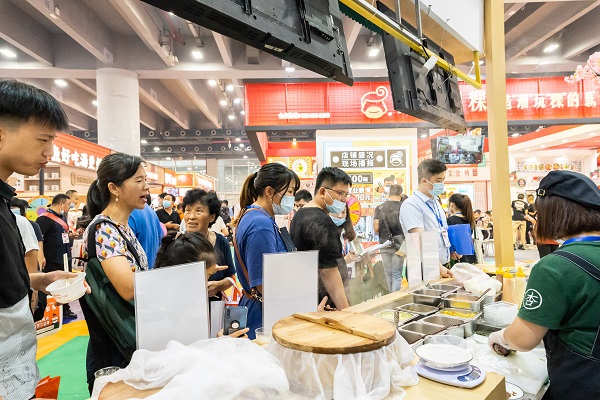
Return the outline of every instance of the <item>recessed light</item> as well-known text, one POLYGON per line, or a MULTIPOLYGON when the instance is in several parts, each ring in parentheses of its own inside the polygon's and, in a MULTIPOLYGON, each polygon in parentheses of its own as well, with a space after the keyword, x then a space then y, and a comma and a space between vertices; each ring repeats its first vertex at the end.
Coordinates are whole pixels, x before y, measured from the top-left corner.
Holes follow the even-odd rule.
POLYGON ((236 138, 235 139, 236 142, 240 142, 241 140, 242 139, 238 137, 236 138))
POLYGON ((229 120, 234 120, 235 118, 236 117, 232 114, 231 114, 229 115, 228 116, 229 120))
POLYGON ((165 160, 172 160, 172 158, 170 157, 165 157, 165 160))
POLYGON ((173 12, 169 12, 168 11, 169 15, 174 16, 175 14, 173 12))
POLYGON ((0 54, 4 55, 6 58, 13 59, 17 58, 17 53, 13 50, 9 48, 4 48, 0 49, 0 54))
POLYGON ((193 169, 190 167, 188 167, 187 170, 190 171, 193 169))
POLYGON ((429 136, 426 134, 421 134, 420 138, 421 137, 422 138, 426 138, 429 136))
POLYGON ((139 142, 142 144, 147 144, 148 143, 146 139, 143 139, 139 142))
POLYGON ((239 98, 235 98, 233 101, 234 104, 239 104, 241 103, 241 99, 239 98))
POLYGON ((379 49, 375 48, 373 48, 369 50, 368 56, 371 57, 376 57, 378 55, 379 51, 379 49))
POLYGON ((211 87, 216 87, 217 83, 217 81, 213 79, 209 80, 208 81, 208 85, 211 87))
POLYGON ((98 105, 98 101, 97 100, 93 100, 92 103, 95 107, 96 106, 98 105))
POLYGON ((244 143, 240 143, 239 146, 239 147, 244 148, 245 147, 244 143))
POLYGON ((225 100, 220 100, 219 102, 221 106, 225 106, 227 105, 227 101, 225 100))
POLYGON ((514 133, 511 135, 512 136, 510 137, 517 138, 521 135, 518 133, 514 133))
POLYGON ((285 68, 285 71, 289 73, 291 73, 295 71, 295 68, 290 66, 289 66, 285 68))
POLYGON ((240 113, 240 115, 244 115, 247 113, 243 110, 241 110, 240 113))
POLYGON ((67 87, 68 85, 68 84, 65 80, 61 79, 55 79, 54 82, 58 87, 67 87))
POLYGON ((192 53, 193 58, 197 60, 199 60, 203 58, 203 56, 200 50, 193 50, 192 53))
POLYGON ((243 158, 246 159, 249 157, 246 155, 244 155, 243 158))
POLYGON ((549 53, 554 51, 559 48, 559 44, 555 43, 554 43, 545 47, 543 51, 545 52, 543 53, 549 53))
POLYGON ((232 92, 234 90, 234 86, 232 84, 228 84, 226 87, 226 89, 228 92, 232 92))
POLYGON ((154 147, 154 151, 156 152, 160 151, 160 148, 158 147, 154 147))

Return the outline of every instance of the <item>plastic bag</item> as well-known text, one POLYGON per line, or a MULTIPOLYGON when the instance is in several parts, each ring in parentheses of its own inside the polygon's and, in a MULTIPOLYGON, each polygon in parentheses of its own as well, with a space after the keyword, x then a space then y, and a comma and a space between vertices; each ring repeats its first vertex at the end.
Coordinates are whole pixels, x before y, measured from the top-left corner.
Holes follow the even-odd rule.
POLYGON ((490 279, 490 276, 488 275, 478 267, 468 263, 456 263, 452 268, 452 273, 455 280, 458 284, 463 285, 464 282, 470 279, 478 277, 484 280, 490 279))

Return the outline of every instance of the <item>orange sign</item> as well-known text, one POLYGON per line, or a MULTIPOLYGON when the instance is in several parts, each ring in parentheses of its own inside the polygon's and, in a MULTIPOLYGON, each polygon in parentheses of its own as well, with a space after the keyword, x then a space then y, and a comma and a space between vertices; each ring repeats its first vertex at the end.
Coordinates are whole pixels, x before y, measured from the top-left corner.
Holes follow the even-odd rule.
POLYGON ((103 157, 111 154, 111 150, 85 140, 63 133, 58 133, 57 137, 54 141, 54 154, 50 161, 60 164, 73 166, 92 170, 96 170, 103 157))

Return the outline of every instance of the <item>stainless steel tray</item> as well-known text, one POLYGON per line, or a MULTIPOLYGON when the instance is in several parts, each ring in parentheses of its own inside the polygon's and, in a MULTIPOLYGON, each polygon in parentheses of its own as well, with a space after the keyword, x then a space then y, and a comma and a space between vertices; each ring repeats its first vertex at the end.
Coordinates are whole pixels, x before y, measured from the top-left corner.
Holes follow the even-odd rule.
POLYGON ((427 288, 431 288, 431 289, 444 291, 446 293, 452 292, 453 293, 459 290, 460 286, 455 285, 443 284, 435 284, 433 285, 428 285, 427 288))
POLYGON ((409 303, 398 307, 396 307, 400 310, 405 311, 417 314, 421 316, 425 316, 430 315, 438 311, 439 309, 438 307, 421 304, 413 303, 409 303))
POLYGON ((476 312, 480 312, 482 309, 482 299, 475 295, 469 294, 455 293, 451 293, 441 296, 442 302, 444 308, 452 308, 465 309, 470 310, 476 312))
POLYGON ((448 330, 447 334, 462 337, 466 337, 465 326, 468 321, 456 318, 452 318, 437 314, 432 315, 422 319, 422 322, 425 322, 444 326, 448 330))
MULTIPOLYGON (((472 336, 477 329, 479 319, 482 314, 481 312, 477 312, 474 316, 469 318, 467 317, 463 317, 453 316, 441 314, 441 310, 440 313, 434 315, 439 315, 448 318, 454 318, 462 321, 466 321, 465 328, 465 338, 472 336)), ((472 312, 474 311, 463 309, 447 308, 443 310, 454 310, 458 312, 472 312)))
POLYGON ((400 330, 413 332, 418 333, 424 335, 433 335, 441 332, 445 330, 445 326, 417 321, 416 322, 412 322, 401 327, 400 330))
POLYGON ((441 290, 427 289, 419 289, 412 292, 413 297, 415 302, 421 304, 433 306, 437 306, 441 303, 442 297, 441 297, 445 292, 441 290))

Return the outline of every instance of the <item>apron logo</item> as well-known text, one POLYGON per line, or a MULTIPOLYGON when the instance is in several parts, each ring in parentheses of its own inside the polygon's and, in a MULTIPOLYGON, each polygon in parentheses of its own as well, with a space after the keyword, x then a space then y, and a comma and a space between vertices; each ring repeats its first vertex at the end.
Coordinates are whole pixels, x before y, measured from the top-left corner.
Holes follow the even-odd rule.
POLYGON ((536 290, 534 289, 530 289, 525 293, 524 298, 522 305, 525 309, 532 310, 539 308, 542 304, 542 297, 540 293, 536 290))

